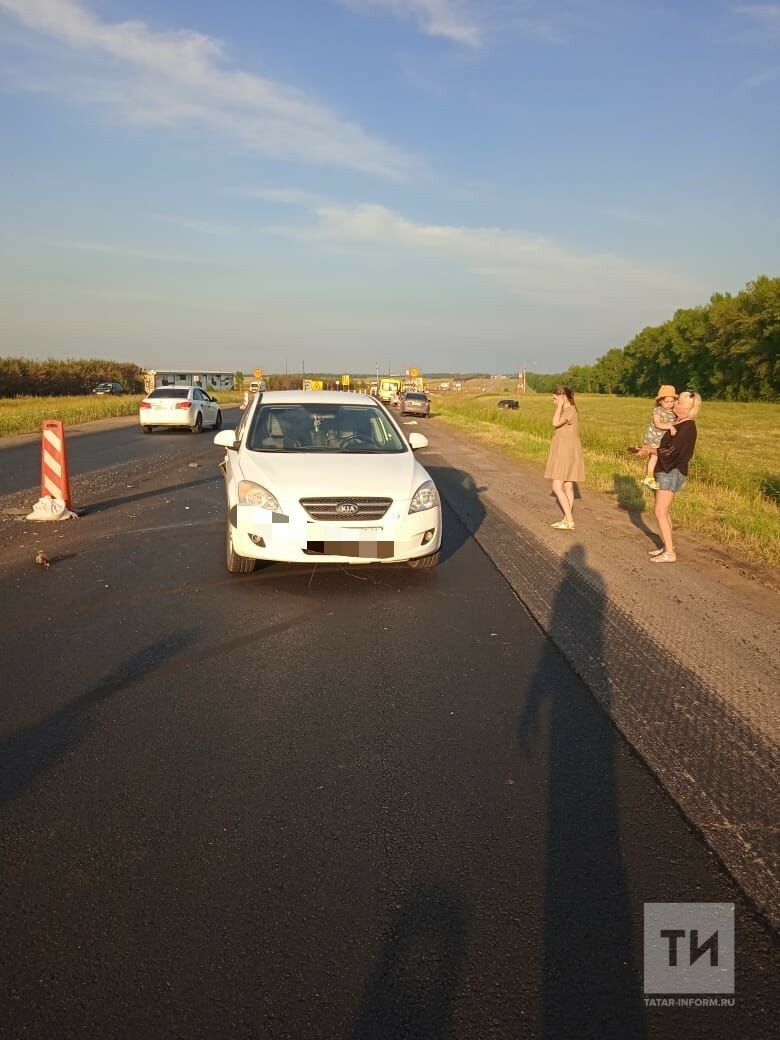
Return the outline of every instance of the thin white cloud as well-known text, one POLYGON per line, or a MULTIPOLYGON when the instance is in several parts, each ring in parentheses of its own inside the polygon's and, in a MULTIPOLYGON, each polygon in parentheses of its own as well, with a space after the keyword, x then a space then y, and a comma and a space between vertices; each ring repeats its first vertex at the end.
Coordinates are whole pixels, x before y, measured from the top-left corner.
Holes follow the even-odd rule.
POLYGON ((231 239, 239 235, 239 229, 235 226, 207 221, 195 218, 183 217, 170 214, 150 214, 153 220, 189 231, 221 239, 231 239))
POLYGON ((780 66, 763 70, 749 77, 745 82, 744 86, 748 89, 752 89, 759 88, 776 81, 780 78, 780 66))
POLYGON ((324 204, 325 200, 321 195, 301 189, 281 187, 260 187, 244 189, 241 193, 246 196, 268 202, 286 205, 305 207, 311 209, 324 204))
POLYGON ((307 232, 300 228, 270 228, 266 231, 298 238, 305 236, 328 244, 380 251, 385 258, 394 251, 428 257, 438 263, 456 265, 501 284, 520 296, 545 300, 555 305, 602 309, 626 307, 640 303, 673 308, 705 293, 705 286, 674 271, 637 263, 618 255, 580 252, 546 237, 515 230, 491 227, 474 228, 413 222, 384 207, 369 204, 350 207, 331 205, 316 208, 316 225, 307 232))
POLYGON ((235 138, 243 145, 272 157, 348 168, 395 179, 403 178, 420 167, 410 156, 339 116, 295 88, 229 65, 223 41, 189 29, 158 30, 141 21, 107 22, 76 0, 0 0, 0 11, 30 33, 31 42, 45 39, 58 45, 53 58, 30 48, 30 61, 16 74, 16 82, 22 89, 46 91, 80 102, 109 106, 131 122, 164 127, 190 125, 235 138))
POLYGON ((761 28, 770 32, 780 33, 780 4, 772 4, 761 3, 757 4, 744 4, 738 5, 733 9, 735 13, 747 16, 757 22, 761 28))
POLYGON ((48 243, 51 247, 69 252, 74 251, 96 253, 110 256, 171 264, 208 264, 213 262, 213 258, 209 256, 198 256, 139 248, 131 245, 91 241, 69 240, 53 240, 48 243))
POLYGON ((384 9, 400 17, 410 18, 416 21, 420 29, 425 35, 448 39, 459 44, 475 47, 481 45, 483 33, 475 18, 469 15, 462 0, 339 0, 343 5, 362 13, 377 9, 384 9))

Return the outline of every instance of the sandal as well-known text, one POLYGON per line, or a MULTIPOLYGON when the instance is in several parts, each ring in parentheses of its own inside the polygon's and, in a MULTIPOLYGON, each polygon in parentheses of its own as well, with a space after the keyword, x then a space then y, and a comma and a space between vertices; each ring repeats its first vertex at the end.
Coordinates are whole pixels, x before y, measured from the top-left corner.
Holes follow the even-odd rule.
POLYGON ((651 556, 649 562, 654 563, 673 563, 677 562, 676 554, 664 551, 657 555, 651 556))
POLYGON ((652 558, 652 557, 656 557, 662 555, 666 550, 662 548, 652 550, 648 551, 648 556, 652 558))
POLYGON ((575 530, 575 525, 573 521, 562 520, 551 524, 551 528, 562 530, 575 530))

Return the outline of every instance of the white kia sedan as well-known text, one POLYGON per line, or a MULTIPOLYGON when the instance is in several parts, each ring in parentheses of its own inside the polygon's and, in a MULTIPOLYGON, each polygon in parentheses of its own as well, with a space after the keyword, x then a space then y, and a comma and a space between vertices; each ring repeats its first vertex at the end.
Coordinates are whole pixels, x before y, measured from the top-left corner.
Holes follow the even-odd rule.
POLYGON ((222 415, 217 399, 212 397, 199 387, 183 387, 171 386, 154 389, 145 399, 140 402, 139 415, 140 424, 144 433, 151 433, 153 427, 185 427, 190 429, 192 433, 200 433, 205 426, 211 426, 218 431, 222 425, 222 415))
POLYGON ((440 497, 431 478, 412 453, 428 444, 426 437, 412 432, 408 442, 388 410, 369 395, 338 392, 277 391, 260 393, 252 400, 236 430, 222 430, 214 443, 227 449, 223 466, 226 483, 226 561, 230 573, 250 573, 258 560, 300 563, 407 563, 418 569, 431 569, 439 562, 442 530, 440 497))

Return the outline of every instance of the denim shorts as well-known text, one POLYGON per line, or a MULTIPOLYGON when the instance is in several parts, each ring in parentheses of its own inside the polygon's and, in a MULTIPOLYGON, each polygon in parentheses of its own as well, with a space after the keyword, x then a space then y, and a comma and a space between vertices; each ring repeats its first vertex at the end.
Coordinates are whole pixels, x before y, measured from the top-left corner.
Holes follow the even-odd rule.
POLYGON ((676 468, 668 472, 656 470, 655 477, 660 490, 670 491, 675 493, 681 490, 687 478, 676 468))

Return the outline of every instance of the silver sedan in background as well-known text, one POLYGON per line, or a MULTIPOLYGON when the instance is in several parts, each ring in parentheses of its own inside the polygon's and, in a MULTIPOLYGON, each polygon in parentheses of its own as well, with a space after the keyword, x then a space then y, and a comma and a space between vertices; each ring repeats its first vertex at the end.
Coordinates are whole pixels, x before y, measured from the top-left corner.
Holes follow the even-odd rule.
POLYGON ((400 402, 400 410, 402 415, 415 415, 423 417, 428 417, 430 413, 430 401, 427 395, 423 392, 408 391, 404 394, 400 402))

